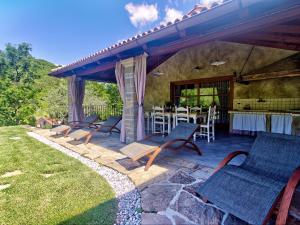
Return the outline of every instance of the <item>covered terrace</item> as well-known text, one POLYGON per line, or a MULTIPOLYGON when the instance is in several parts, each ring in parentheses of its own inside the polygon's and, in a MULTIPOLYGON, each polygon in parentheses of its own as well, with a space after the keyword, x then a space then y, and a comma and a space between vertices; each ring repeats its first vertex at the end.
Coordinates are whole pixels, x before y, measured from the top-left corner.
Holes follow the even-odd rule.
MULTIPOLYGON (((300 48, 300 3, 296 0, 228 0, 207 6, 198 5, 183 17, 118 43, 73 63, 53 70, 49 75, 69 80, 69 121, 83 119, 84 80, 99 82, 117 83, 123 100, 123 109, 121 135, 115 134, 108 136, 98 134, 86 145, 68 138, 52 136, 49 131, 36 129, 36 132, 50 139, 102 164, 113 168, 129 176, 140 190, 145 201, 153 205, 143 205, 144 225, 151 218, 164 220, 163 216, 155 212, 174 212, 172 224, 247 224, 208 205, 197 202, 194 188, 209 177, 213 169, 228 153, 240 149, 249 150, 254 140, 251 136, 234 135, 235 128, 233 119, 235 113, 243 114, 245 110, 255 114, 268 114, 266 118, 275 113, 292 116, 291 134, 299 134, 300 84, 299 52, 300 48), (217 108, 220 116, 217 123, 216 139, 209 144, 205 139, 197 138, 195 142, 203 152, 202 157, 186 149, 182 151, 164 151, 148 171, 144 171, 144 160, 134 163, 119 152, 120 148, 137 140, 142 140, 150 130, 143 113, 152 111, 152 106, 162 106, 169 102, 176 105, 193 106, 201 105, 202 99, 201 91, 206 85, 217 84, 227 81, 226 96, 222 99, 220 94, 207 94, 205 99, 212 99, 211 103, 218 101, 217 108), (196 96, 182 96, 183 90, 197 90, 196 96), (165 204, 161 205, 153 201, 161 198, 165 204), (190 211, 184 208, 186 204, 196 209, 190 211), (176 88, 180 89, 180 95, 174 94, 176 88), (187 103, 189 99, 197 99, 191 103, 187 103), (222 66, 211 64, 218 61, 222 66), (166 196, 161 193, 174 193, 166 196), (159 189, 163 191, 154 194, 159 189)), ((299 202, 295 201, 289 224, 297 224, 300 218, 299 209, 299 202)), ((241 128, 239 134, 255 134, 257 130, 249 130, 241 128)), ((271 125, 266 123, 265 130, 271 132, 271 125)), ((234 163, 240 163, 244 157, 240 157, 234 163)))
MULTIPOLYGON (((184 66, 185 62, 179 62, 189 60, 190 70, 200 70, 190 77, 194 79, 202 79, 200 60, 209 60, 195 56, 185 60, 181 57, 171 64, 182 52, 198 48, 198 52, 206 48, 214 57, 216 61, 222 61, 219 55, 223 53, 222 49, 229 51, 236 51, 238 57, 230 59, 226 54, 227 63, 225 71, 215 70, 208 75, 204 73, 204 78, 212 78, 216 81, 221 80, 220 74, 227 77, 230 83, 228 90, 228 96, 223 106, 226 114, 234 108, 236 96, 233 89, 242 89, 241 84, 251 81, 289 77, 299 77, 299 67, 280 71, 263 72, 252 74, 243 67, 251 67, 258 69, 281 60, 298 52, 299 48, 299 4, 295 1, 284 1, 238 0, 212 4, 209 8, 197 5, 193 10, 183 17, 123 41, 93 54, 78 61, 54 70, 49 75, 74 80, 77 85, 69 85, 70 89, 80 87, 83 91, 84 80, 89 80, 101 82, 117 82, 115 73, 117 62, 124 70, 124 81, 121 85, 124 93, 124 107, 123 118, 124 124, 123 137, 126 137, 128 143, 137 139, 137 135, 142 131, 137 132, 137 109, 146 106, 146 110, 151 110, 151 105, 164 105, 167 100, 176 104, 171 92, 163 93, 158 90, 154 90, 153 73, 158 68, 169 67, 165 70, 174 71, 174 63, 179 68, 180 63, 184 66), (143 56, 141 62, 145 69, 141 67, 138 73, 144 73, 138 88, 134 76, 137 56, 143 56), (257 57, 262 57, 250 51, 253 46, 257 46, 258 54, 270 55, 274 54, 278 56, 260 63, 257 57), (157 102, 151 99, 158 96, 150 96, 149 92, 156 92, 165 96, 164 101, 159 98, 157 102), (259 65, 252 65, 247 57, 257 61, 259 65), (140 90, 138 100, 135 95, 136 90, 140 90), (267 49, 266 54, 262 51, 267 49), (242 45, 236 43, 248 44, 242 45), (273 48, 266 48, 260 46, 273 48)), ((175 86, 182 81, 184 85, 188 79, 181 74, 178 78, 178 74, 168 74, 167 79, 171 81, 164 88, 170 91, 170 86, 175 86)), ((72 115, 72 106, 69 107, 69 119, 82 117, 82 101, 76 101, 76 112, 72 115)), ((229 114, 223 123, 229 124, 229 114)), ((297 99, 294 108, 299 108, 299 104, 297 99)), ((291 97, 295 97, 299 93, 294 93, 291 97)), ((157 83, 165 78, 160 78, 157 83)), ((288 83, 292 81, 284 80, 288 83)))

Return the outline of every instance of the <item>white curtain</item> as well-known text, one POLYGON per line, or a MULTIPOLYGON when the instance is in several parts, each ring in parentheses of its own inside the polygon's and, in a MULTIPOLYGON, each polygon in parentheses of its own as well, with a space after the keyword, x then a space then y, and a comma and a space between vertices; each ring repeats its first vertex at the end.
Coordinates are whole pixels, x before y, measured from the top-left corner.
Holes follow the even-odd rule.
POLYGON ((246 114, 234 114, 233 119, 233 130, 252 131, 254 132, 259 131, 266 131, 266 115, 264 114, 248 114, 244 113, 246 114))
POLYGON ((276 133, 287 134, 291 135, 292 131, 292 116, 290 115, 272 115, 271 118, 271 129, 272 133, 276 133))
POLYGON ((145 138, 145 134, 144 113, 144 107, 143 107, 145 91, 146 79, 146 72, 147 56, 148 55, 144 54, 143 55, 135 57, 134 79, 136 91, 138 106, 137 129, 137 140, 139 141, 144 139, 145 138))
POLYGON ((70 100, 69 105, 70 103, 69 112, 69 121, 82 121, 84 116, 83 105, 84 98, 85 92, 85 81, 79 78, 78 79, 75 75, 71 77, 70 77, 68 81, 69 94, 70 100))
POLYGON ((115 74, 119 91, 120 93, 121 98, 123 102, 123 109, 122 116, 121 127, 120 140, 121 142, 125 142, 126 135, 125 130, 124 118, 125 108, 124 97, 125 99, 125 89, 124 72, 124 68, 121 64, 121 62, 117 62, 116 65, 115 70, 115 74))

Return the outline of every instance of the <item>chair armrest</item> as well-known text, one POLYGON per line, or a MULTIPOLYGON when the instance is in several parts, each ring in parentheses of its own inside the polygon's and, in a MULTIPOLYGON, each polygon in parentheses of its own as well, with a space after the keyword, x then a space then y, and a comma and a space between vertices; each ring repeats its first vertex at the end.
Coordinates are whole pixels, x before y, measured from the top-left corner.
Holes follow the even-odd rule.
POLYGON ((228 164, 231 160, 237 156, 242 154, 244 155, 248 155, 248 152, 244 151, 237 151, 230 153, 227 157, 222 160, 216 168, 213 173, 214 173, 221 169, 228 164))
POLYGON ((289 180, 285 189, 284 192, 281 202, 277 218, 276 223, 276 225, 285 225, 287 221, 288 215, 289 210, 293 195, 297 186, 300 181, 300 165, 293 173, 289 180))

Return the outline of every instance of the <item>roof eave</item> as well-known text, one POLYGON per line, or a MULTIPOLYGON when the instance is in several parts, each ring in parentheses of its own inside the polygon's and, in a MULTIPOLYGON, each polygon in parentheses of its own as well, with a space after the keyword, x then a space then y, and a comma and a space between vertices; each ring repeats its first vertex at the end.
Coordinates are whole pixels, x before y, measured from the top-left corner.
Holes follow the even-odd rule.
POLYGON ((178 33, 196 25, 205 23, 215 19, 222 16, 235 12, 240 9, 250 7, 251 5, 266 1, 273 1, 271 0, 231 0, 223 3, 210 9, 192 16, 186 16, 181 20, 168 25, 164 27, 154 28, 154 31, 144 33, 140 35, 131 38, 123 42, 102 50, 94 54, 84 58, 79 61, 69 65, 68 65, 63 68, 53 70, 48 74, 52 76, 63 77, 65 73, 74 70, 91 63, 94 63, 102 59, 116 55, 127 50, 140 47, 149 42, 169 36, 178 33))

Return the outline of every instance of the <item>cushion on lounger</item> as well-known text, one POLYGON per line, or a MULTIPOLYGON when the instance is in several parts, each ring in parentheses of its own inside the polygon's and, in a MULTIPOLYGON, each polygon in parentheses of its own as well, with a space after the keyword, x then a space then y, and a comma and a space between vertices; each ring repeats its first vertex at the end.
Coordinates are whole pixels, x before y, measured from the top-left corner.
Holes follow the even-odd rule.
POLYGON ((57 134, 60 134, 65 132, 70 129, 71 129, 71 126, 65 125, 61 125, 59 126, 54 128, 49 131, 54 132, 57 134))
POLYGON ((74 139, 75 140, 79 140, 89 135, 91 131, 95 130, 94 129, 88 128, 83 128, 85 129, 80 129, 73 132, 68 135, 70 137, 74 139))
POLYGON ((105 121, 104 121, 101 123, 99 131, 105 133, 111 132, 112 127, 114 127, 120 122, 121 118, 120 116, 111 116, 105 121), (101 126, 102 125, 104 126, 101 126))
POLYGON ((91 123, 95 122, 98 118, 98 115, 96 114, 92 114, 92 115, 85 117, 82 122, 85 123, 91 123))
MULTIPOLYGON (((181 123, 166 137, 157 137, 157 136, 150 139, 132 143, 124 147, 120 150, 121 152, 134 160, 137 160, 148 154, 152 152, 158 147, 169 141, 176 139, 184 139, 186 140, 191 137, 198 127, 199 126, 195 124, 185 123, 181 123)), ((174 143, 170 146, 169 147, 173 148, 177 148, 181 146, 184 142, 179 141, 181 142, 176 142, 174 143)))
POLYGON ((123 154, 134 160, 137 160, 143 157, 152 152, 159 147, 159 144, 156 143, 151 141, 143 140, 145 141, 135 142, 130 144, 126 146, 119 150, 123 153, 123 154))
POLYGON ((189 139, 195 132, 199 126, 198 124, 188 123, 186 123, 182 122, 177 125, 166 138, 166 140, 183 139, 189 139))
POLYGON ((262 224, 273 204, 285 186, 293 172, 300 164, 300 137, 278 134, 260 133, 252 147, 249 155, 241 166, 234 166, 228 165, 223 168, 211 176, 198 190, 198 194, 206 198, 217 206, 230 213, 251 224, 257 225, 262 224))

